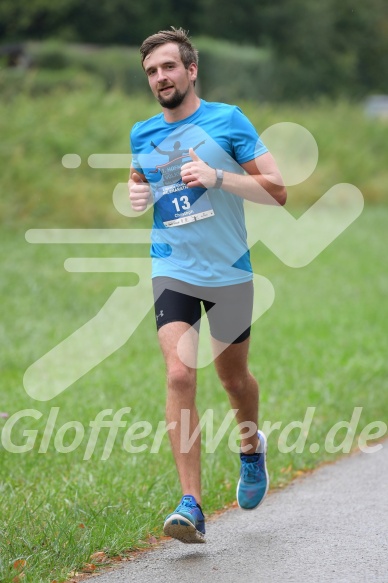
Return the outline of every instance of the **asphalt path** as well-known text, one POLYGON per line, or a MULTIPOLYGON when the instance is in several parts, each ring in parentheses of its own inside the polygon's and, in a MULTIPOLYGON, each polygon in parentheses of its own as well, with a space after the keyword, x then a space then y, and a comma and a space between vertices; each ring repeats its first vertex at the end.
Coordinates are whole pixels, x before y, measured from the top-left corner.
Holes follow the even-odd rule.
POLYGON ((374 453, 355 453, 334 463, 322 466, 312 473, 298 479, 282 490, 271 493, 257 510, 249 512, 234 508, 207 522, 207 544, 187 545, 174 540, 165 542, 116 568, 89 578, 94 583, 230 583, 234 582, 253 583, 280 583, 287 582, 310 583, 388 583, 388 442, 384 441, 380 450, 374 453))

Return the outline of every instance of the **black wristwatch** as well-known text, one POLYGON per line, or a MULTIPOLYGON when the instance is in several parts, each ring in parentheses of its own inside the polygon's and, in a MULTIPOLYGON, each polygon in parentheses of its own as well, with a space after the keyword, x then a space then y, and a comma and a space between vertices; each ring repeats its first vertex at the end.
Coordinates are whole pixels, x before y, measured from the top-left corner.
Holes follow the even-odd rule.
POLYGON ((222 186, 224 175, 224 171, 221 169, 216 169, 216 180, 215 184, 213 188, 218 189, 222 186))

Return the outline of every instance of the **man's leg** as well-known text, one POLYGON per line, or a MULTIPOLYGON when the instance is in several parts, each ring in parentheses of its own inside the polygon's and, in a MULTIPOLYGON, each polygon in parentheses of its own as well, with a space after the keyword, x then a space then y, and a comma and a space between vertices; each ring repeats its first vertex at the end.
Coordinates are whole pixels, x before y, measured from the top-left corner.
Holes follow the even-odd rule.
POLYGON ((232 408, 237 409, 236 416, 237 423, 242 424, 241 431, 240 478, 237 485, 236 495, 238 504, 243 510, 252 510, 258 507, 263 501, 267 493, 269 485, 269 478, 266 466, 266 453, 267 445, 265 435, 258 428, 258 411, 259 397, 258 384, 249 371, 247 364, 249 337, 241 342, 228 346, 215 360, 216 368, 220 379, 228 394, 232 408))
MULTIPOLYGON (((241 448, 243 452, 249 454, 255 452, 258 446, 257 427, 258 423, 259 391, 258 383, 248 369, 248 361, 249 337, 242 342, 235 344, 231 344, 215 358, 215 367, 220 380, 228 395, 232 408, 237 409, 236 418, 237 423, 251 423, 252 431, 243 428, 242 433, 241 448), (244 434, 250 433, 250 436, 245 438, 244 434)), ((214 348, 222 343, 213 339, 214 348)))
POLYGON ((249 340, 252 317, 254 291, 252 280, 244 283, 216 288, 209 289, 204 304, 208 318, 211 332, 215 367, 222 384, 227 392, 232 408, 237 410, 236 417, 238 424, 243 423, 251 425, 250 430, 246 427, 242 430, 242 441, 241 446, 244 453, 254 453, 258 445, 257 428, 258 421, 259 389, 257 382, 248 369, 249 340))
POLYGON ((177 351, 177 345, 182 335, 191 328, 192 333, 186 336, 187 340, 183 349, 188 356, 184 361, 195 364, 198 347, 198 333, 188 324, 184 322, 171 322, 161 327, 158 332, 159 340, 166 364, 167 380, 166 423, 176 425, 169 430, 169 437, 182 489, 183 495, 190 494, 195 497, 196 501, 201 505, 200 453, 201 442, 199 433, 189 451, 182 451, 181 435, 190 437, 199 423, 198 411, 195 404, 196 386, 196 367, 191 368, 183 363, 177 351), (186 410, 189 421, 189 428, 181 426, 182 410, 186 410))
POLYGON ((161 327, 158 333, 159 339, 166 363, 167 375, 167 389, 166 420, 171 426, 169 433, 172 450, 175 460, 181 485, 183 496, 176 510, 168 515, 164 523, 164 533, 185 543, 205 543, 205 520, 201 507, 200 446, 200 433, 189 445, 181 438, 182 434, 189 440, 199 423, 198 415, 195 403, 196 385, 196 362, 198 346, 198 332, 188 324, 184 322, 171 322, 161 327), (186 334, 183 348, 181 342, 179 354, 177 350, 178 340, 191 328, 190 334, 186 334), (185 365, 181 359, 182 355, 184 362, 192 363, 192 367, 185 365), (186 415, 182 421, 182 413, 184 409, 186 415), (189 425, 182 428, 182 423, 189 425))

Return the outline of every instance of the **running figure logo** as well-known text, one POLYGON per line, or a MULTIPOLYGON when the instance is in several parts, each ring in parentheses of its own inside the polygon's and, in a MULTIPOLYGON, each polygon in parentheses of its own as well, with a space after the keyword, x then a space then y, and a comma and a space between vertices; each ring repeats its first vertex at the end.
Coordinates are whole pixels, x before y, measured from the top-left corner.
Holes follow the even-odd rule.
MULTIPOLYGON (((84 257, 69 257, 64 264, 66 271, 74 273, 98 272, 135 273, 138 277, 137 285, 117 287, 93 317, 30 365, 24 376, 24 388, 30 397, 44 402, 53 399, 106 359, 127 342, 153 306, 151 283, 151 262, 150 258, 84 257), (122 317, 128 314, 128 306, 132 307, 129 317, 122 317)), ((286 208, 273 205, 246 204, 246 218, 249 248, 260 241, 284 264, 292 268, 302 268, 309 264, 357 219, 363 208, 363 195, 356 186, 345 182, 334 185, 311 205, 299 218, 295 218, 286 208)), ((276 157, 286 185, 300 184, 312 174, 318 161, 318 147, 314 138, 305 127, 289 122, 282 122, 272 126, 262 133, 263 140, 276 157)), ((122 244, 126 246, 142 243, 149 244, 150 229, 32 229, 26 232, 26 241, 33 244, 122 244)), ((267 278, 254 273, 255 295, 252 323, 258 320, 272 305, 274 298, 274 288, 267 278)), ((188 150, 181 148, 181 136, 173 133, 170 137, 174 145, 173 149, 154 147, 157 155, 167 155, 169 160, 168 164, 159 166, 145 162, 144 167, 156 168, 155 173, 174 163, 179 169, 188 150)), ((88 161, 91 168, 128 168, 132 160, 125 154, 92 154, 88 161)), ((126 216, 138 216, 130 210, 126 183, 115 186, 112 199, 117 210, 126 216)), ((199 351, 197 369, 209 364, 214 358, 209 344, 199 351)), ((61 160, 64 167, 77 168, 81 159, 74 154, 68 154, 61 160), (79 158, 77 165, 72 161, 79 158), (72 165, 66 163, 68 157, 72 165)), ((212 148, 222 148, 203 132, 202 138, 193 140, 197 148, 204 143, 212 148)), ((239 257, 231 257, 232 265, 239 257)), ((158 317, 164 315, 162 309, 158 317)))
MULTIPOLYGON (((181 142, 177 141, 174 143, 173 150, 163 150, 151 141, 150 143, 157 153, 161 155, 168 156, 169 160, 167 163, 161 165, 157 165, 155 170, 152 170, 151 173, 155 173, 160 172, 163 177, 163 182, 165 186, 179 182, 180 178, 180 171, 183 164, 183 158, 189 158, 189 149, 181 149, 181 142)), ((204 140, 192 148, 194 151, 206 142, 204 140)))

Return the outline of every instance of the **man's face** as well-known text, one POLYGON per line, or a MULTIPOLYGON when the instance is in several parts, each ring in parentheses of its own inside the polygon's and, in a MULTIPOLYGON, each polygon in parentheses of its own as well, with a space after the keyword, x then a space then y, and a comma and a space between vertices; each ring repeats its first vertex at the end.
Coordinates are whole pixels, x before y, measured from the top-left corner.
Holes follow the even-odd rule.
POLYGON ((186 69, 181 60, 178 45, 175 43, 167 43, 153 50, 144 60, 143 65, 148 78, 150 88, 162 107, 173 109, 179 106, 184 100, 186 96, 190 91, 194 91, 192 82, 197 78, 197 66, 193 63, 186 69))

